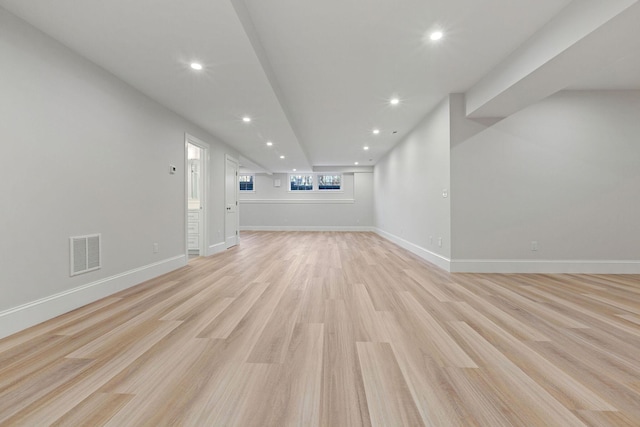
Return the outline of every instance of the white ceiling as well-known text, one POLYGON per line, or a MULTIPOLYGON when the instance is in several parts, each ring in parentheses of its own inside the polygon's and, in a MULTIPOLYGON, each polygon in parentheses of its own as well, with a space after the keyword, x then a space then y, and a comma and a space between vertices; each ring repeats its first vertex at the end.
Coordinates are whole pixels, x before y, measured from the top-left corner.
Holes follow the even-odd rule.
POLYGON ((326 0, 311 2, 296 0, 133 0, 0 0, 0 5, 107 70, 150 97, 192 121, 235 148, 257 168, 277 172, 328 166, 373 165, 449 93, 466 93, 481 83, 478 111, 508 111, 485 100, 521 93, 545 93, 568 87, 576 89, 640 89, 640 25, 637 0, 607 0, 608 15, 597 9, 595 20, 575 12, 593 6, 597 0, 326 0), (527 56, 553 29, 554 18, 557 25, 583 20, 585 26, 567 25, 566 33, 577 36, 548 58, 527 56), (527 70, 511 86, 499 88, 486 79, 496 70, 504 69, 519 56, 527 59, 527 70), (605 52, 604 63, 585 70, 584 61, 597 48, 605 52), (446 36, 436 43, 425 40, 425 35, 435 29, 442 29, 446 36), (581 64, 575 79, 567 80, 567 64, 581 64), (191 71, 188 64, 196 59, 206 66, 202 72, 191 71), (388 103, 390 96, 399 96, 401 104, 393 108, 388 103), (599 34, 614 42, 613 46, 601 46, 599 34), (549 72, 559 73, 554 85, 549 85, 549 72), (244 115, 252 116, 251 124, 241 122, 244 115), (382 131, 375 137, 371 132, 374 127, 382 131))

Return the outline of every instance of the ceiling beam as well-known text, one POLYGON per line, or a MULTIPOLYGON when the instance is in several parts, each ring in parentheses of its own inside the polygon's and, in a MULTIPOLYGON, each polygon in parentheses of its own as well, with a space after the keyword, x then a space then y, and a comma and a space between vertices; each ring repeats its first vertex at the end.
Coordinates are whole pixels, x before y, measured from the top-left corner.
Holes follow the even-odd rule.
POLYGON ((469 118, 496 118, 505 117, 570 85, 577 77, 600 67, 608 61, 615 60, 612 56, 619 55, 619 50, 607 49, 606 43, 620 43, 622 40, 609 40, 615 37, 615 25, 637 25, 637 19, 625 19, 624 12, 633 7, 632 15, 636 14, 638 7, 638 0, 574 0, 554 18, 466 93, 466 113, 469 118))
POLYGON ((297 141, 296 141, 303 156, 306 164, 302 164, 298 167, 310 169, 312 165, 308 152, 305 146, 301 141, 300 133, 295 123, 278 80, 258 34, 248 9, 244 0, 230 0, 258 59, 273 91, 288 122, 290 128, 297 141))

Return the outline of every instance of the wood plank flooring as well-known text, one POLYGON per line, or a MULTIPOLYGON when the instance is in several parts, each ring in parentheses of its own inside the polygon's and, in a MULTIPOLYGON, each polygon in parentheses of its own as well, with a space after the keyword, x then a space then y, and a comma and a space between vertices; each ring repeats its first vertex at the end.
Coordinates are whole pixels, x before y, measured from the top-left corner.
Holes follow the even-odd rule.
POLYGON ((448 274, 372 233, 243 232, 241 245, 212 257, 194 259, 188 266, 59 317, 0 341, 0 425, 55 426, 474 426, 640 426, 640 276, 448 274))

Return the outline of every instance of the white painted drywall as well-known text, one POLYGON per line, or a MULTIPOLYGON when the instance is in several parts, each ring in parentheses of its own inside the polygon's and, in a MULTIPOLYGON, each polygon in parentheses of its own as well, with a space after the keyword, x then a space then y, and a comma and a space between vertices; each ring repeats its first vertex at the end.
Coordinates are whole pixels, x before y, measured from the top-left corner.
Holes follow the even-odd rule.
POLYGON ((461 116, 462 107, 451 121, 454 128, 461 127, 463 136, 451 142, 453 259, 460 260, 535 260, 640 261, 640 129, 640 91, 582 92, 565 91, 547 98, 485 129, 461 116), (531 251, 531 241, 538 241, 538 251, 531 251))
POLYGON ((448 259, 451 253, 450 230, 450 198, 443 198, 443 189, 449 189, 450 181, 450 145, 449 98, 442 102, 397 146, 391 151, 374 168, 375 221, 376 227, 384 235, 403 240, 424 250, 448 259), (442 238, 442 248, 438 244, 438 238, 442 238))
POLYGON ((318 230, 369 229, 373 224, 373 187, 372 173, 367 172, 363 173, 343 173, 343 192, 288 192, 288 174, 255 174, 255 193, 240 193, 240 224, 242 229, 297 229, 318 230), (274 181, 280 179, 281 187, 274 187, 274 181))
POLYGON ((25 304, 170 259, 175 259, 185 254, 185 208, 184 153, 185 131, 211 145, 210 225, 210 245, 224 241, 217 231, 224 229, 224 154, 238 154, 202 130, 141 94, 112 75, 81 57, 24 22, 0 8, 0 157, 2 164, 0 175, 0 313, 25 304), (69 236, 102 233, 103 269, 69 278, 69 236), (169 175, 169 163, 177 166, 177 174, 169 175), (153 242, 159 243, 159 253, 153 254, 153 242))

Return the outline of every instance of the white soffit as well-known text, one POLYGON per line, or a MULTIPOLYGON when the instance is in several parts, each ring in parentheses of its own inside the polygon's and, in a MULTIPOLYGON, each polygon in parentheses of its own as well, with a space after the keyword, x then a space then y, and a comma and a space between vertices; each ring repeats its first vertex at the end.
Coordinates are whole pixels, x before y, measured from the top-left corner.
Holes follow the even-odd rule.
MULTIPOLYGON (((637 58, 640 39, 640 6, 637 0, 575 0, 544 27, 466 93, 466 114, 471 118, 507 117, 522 108, 565 88, 594 72, 634 51, 637 58)), ((593 80, 594 89, 600 89, 599 85, 593 80)), ((606 81, 610 83, 611 79, 608 75, 606 81)))

